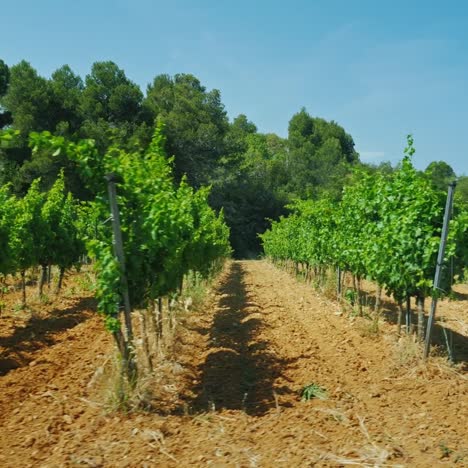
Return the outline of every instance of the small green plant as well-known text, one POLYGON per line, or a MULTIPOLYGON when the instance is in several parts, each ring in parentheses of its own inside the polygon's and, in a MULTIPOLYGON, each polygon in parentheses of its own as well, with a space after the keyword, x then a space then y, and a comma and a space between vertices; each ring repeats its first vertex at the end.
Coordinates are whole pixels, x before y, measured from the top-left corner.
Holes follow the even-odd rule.
POLYGON ((76 287, 74 286, 72 286, 68 289, 67 289, 64 295, 66 297, 72 297, 76 295, 76 287))
POLYGON ((448 458, 453 452, 453 450, 448 447, 443 440, 439 443, 439 447, 441 451, 441 454, 442 458, 448 458))
POLYGON ((20 303, 16 303, 13 308, 15 313, 23 312, 28 309, 27 308, 24 304, 20 303))
POLYGON ((41 303, 47 305, 52 303, 51 299, 50 298, 47 294, 41 294, 39 299, 41 303))
POLYGON ((96 288, 96 282, 91 274, 87 272, 85 272, 82 276, 77 278, 76 281, 82 290, 85 291, 91 292, 95 290, 96 288))
POLYGON ((312 384, 307 385, 302 389, 301 396, 301 400, 304 401, 308 401, 314 398, 321 399, 319 400, 324 400, 328 398, 328 395, 326 390, 318 385, 314 383, 310 383, 312 384))
POLYGON ((348 288, 346 291, 344 296, 347 301, 348 302, 353 306, 355 305, 356 301, 357 294, 355 290, 351 289, 348 288))

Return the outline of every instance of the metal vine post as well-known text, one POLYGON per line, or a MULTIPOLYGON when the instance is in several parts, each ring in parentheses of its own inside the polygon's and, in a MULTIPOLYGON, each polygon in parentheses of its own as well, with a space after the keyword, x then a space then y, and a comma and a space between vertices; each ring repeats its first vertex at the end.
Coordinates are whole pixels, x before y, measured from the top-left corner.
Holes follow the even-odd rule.
MULTIPOLYGON (((132 346, 133 340, 133 332, 131 318, 131 308, 128 289, 128 283, 126 274, 125 261, 120 220, 120 216, 117 201, 116 185, 118 181, 116 174, 110 173, 104 176, 108 183, 109 203, 110 203, 112 224, 114 237, 113 241, 114 252, 120 267, 121 290, 123 301, 125 322, 127 338, 127 342, 132 346)), ((133 357, 131 355, 132 350, 127 350, 128 356, 124 356, 128 362, 129 370, 132 377, 136 378, 136 369, 133 357)))
MULTIPOLYGON (((446 244, 449 228, 449 223, 451 215, 453 202, 454 193, 456 182, 449 184, 444 216, 443 225, 440 242, 433 287, 434 294, 432 300, 430 313, 427 325, 424 352, 424 360, 428 357, 430 349, 430 342, 433 323, 434 322, 437 305, 437 300, 438 290, 440 289, 441 275, 446 244)), ((451 360, 453 360, 452 354, 447 340, 448 351, 451 360)))

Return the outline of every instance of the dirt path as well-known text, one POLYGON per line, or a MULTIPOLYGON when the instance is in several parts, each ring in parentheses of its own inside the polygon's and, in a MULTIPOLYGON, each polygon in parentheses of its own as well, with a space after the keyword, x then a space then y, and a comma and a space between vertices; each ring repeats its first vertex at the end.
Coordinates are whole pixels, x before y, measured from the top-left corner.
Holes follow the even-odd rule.
MULTIPOLYGON (((0 379, 0 467, 33 466, 55 467, 70 466, 168 466, 264 467, 277 466, 343 466, 350 463, 361 466, 468 466, 468 389, 466 376, 452 370, 435 358, 427 366, 414 362, 412 350, 398 342, 393 325, 383 325, 383 333, 377 336, 369 332, 367 322, 348 318, 341 313, 338 305, 319 296, 310 288, 263 261, 231 262, 214 289, 204 310, 190 315, 179 334, 172 358, 163 363, 167 380, 159 382, 152 399, 153 413, 137 412, 128 415, 107 413, 95 402, 95 390, 91 384, 96 367, 101 365, 112 346, 96 316, 66 331, 66 338, 42 349, 33 364, 10 371, 0 379), (301 401, 300 394, 303 387, 314 383, 326 390, 327 398, 301 401)), ((468 310, 465 306, 462 318, 466 323, 468 310)))

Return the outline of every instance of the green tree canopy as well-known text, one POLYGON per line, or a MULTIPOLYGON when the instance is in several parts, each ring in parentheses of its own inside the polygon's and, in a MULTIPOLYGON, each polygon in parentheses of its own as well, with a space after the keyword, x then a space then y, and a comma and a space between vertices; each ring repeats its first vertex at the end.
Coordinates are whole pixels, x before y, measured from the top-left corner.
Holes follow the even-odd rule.
POLYGON ((432 183, 436 188, 440 190, 447 191, 448 184, 456 179, 456 175, 451 166, 443 161, 434 161, 429 164, 426 169, 425 173, 429 178, 432 183))
POLYGON ((189 74, 177 74, 172 78, 166 75, 158 75, 148 87, 145 102, 145 106, 154 119, 164 121, 167 138, 166 147, 168 154, 175 156, 175 175, 179 180, 185 173, 192 184, 197 187, 209 181, 220 159, 225 153, 225 136, 228 130, 228 119, 218 90, 207 91, 197 78, 189 74))
POLYGON ((80 104, 84 87, 82 79, 72 71, 68 65, 64 65, 58 69, 53 73, 50 81, 50 85, 57 129, 61 133, 73 134, 78 131, 82 123, 80 108, 80 104))
POLYGON ((141 109, 143 95, 138 86, 127 78, 124 71, 111 61, 95 62, 92 67, 91 73, 86 76, 81 105, 81 109, 85 119, 96 122, 102 119, 113 124, 117 124, 125 122, 132 122, 138 119, 141 109))
POLYGON ((10 75, 9 67, 7 65, 1 58, 0 61, 0 96, 3 96, 6 92, 8 87, 10 75))
POLYGON ((11 112, 13 119, 13 124, 15 128, 25 134, 35 130, 46 130, 50 129, 54 116, 51 110, 51 96, 47 80, 39 76, 34 68, 27 62, 23 60, 18 64, 11 67, 9 85, 6 94, 1 98, 0 103, 5 109, 11 112))
POLYGON ((307 197, 316 198, 325 193, 329 193, 335 198, 339 198, 346 176, 350 171, 350 166, 359 161, 358 155, 354 149, 354 142, 351 136, 345 132, 343 128, 335 122, 312 117, 304 108, 290 119, 288 130, 288 144, 289 148, 288 163, 289 180, 288 185, 288 191, 302 198, 307 197))
POLYGON ((468 176, 460 176, 457 183, 456 194, 457 198, 458 196, 468 207, 468 176))
MULTIPOLYGON (((10 78, 10 73, 9 68, 5 62, 0 59, 0 99, 7 91, 10 78)), ((11 113, 2 109, 1 100, 0 103, 0 129, 7 125, 11 123, 11 113)))

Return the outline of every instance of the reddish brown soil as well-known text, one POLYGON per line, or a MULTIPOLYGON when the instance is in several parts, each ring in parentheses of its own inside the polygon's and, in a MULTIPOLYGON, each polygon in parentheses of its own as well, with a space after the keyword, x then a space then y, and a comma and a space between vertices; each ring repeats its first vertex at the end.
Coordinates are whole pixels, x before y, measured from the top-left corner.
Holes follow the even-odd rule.
MULTIPOLYGON (((408 338, 397 339, 394 324, 382 323, 377 334, 368 320, 348 317, 337 303, 325 299, 307 286, 263 261, 231 262, 212 291, 204 309, 191 313, 179 330, 173 353, 157 368, 165 378, 148 379, 142 399, 152 406, 153 412, 134 411, 128 414, 107 411, 102 403, 102 385, 96 385, 99 373, 114 348, 87 298, 59 304, 63 311, 49 309, 39 321, 12 328, 9 313, 0 319, 0 360, 13 359, 16 365, 4 365, 0 383, 0 467, 58 467, 67 466, 146 467, 217 466, 259 467, 282 466, 403 466, 414 467, 468 465, 468 386, 462 363, 451 369, 441 357, 432 358, 425 364, 418 359, 420 349, 408 338), (327 400, 300 401, 302 387, 314 383, 326 390, 327 400)), ((450 318, 456 337, 458 359, 466 357, 467 291, 462 287, 459 291, 461 301, 441 304, 440 314, 450 318)))

